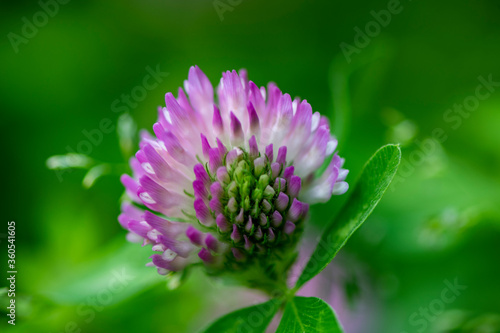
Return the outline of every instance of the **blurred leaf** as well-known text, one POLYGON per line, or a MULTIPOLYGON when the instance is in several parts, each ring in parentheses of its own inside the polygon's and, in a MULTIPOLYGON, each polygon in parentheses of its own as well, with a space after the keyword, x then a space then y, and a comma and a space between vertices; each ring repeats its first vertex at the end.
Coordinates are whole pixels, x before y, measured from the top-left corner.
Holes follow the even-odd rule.
POLYGON ((284 314, 276 333, 333 333, 342 333, 343 330, 337 319, 333 310, 327 303, 320 299, 315 297, 295 297, 287 303, 284 314))
POLYGON ((79 267, 74 267, 65 274, 60 274, 54 277, 41 293, 49 299, 60 304, 83 304, 94 298, 102 298, 102 304, 108 306, 124 300, 166 279, 158 274, 154 268, 145 266, 147 257, 151 254, 151 248, 139 246, 125 241, 122 236, 118 241, 105 253, 79 267))
POLYGON ((134 153, 135 145, 135 141, 137 134, 137 126, 134 120, 130 114, 124 112, 118 119, 117 127, 117 131, 119 142, 120 148, 123 156, 127 161, 134 153))
POLYGON ((386 145, 378 150, 368 161, 352 194, 338 215, 328 226, 324 232, 319 243, 304 270, 298 280, 295 289, 297 290, 306 282, 323 270, 335 256, 351 236, 369 216, 380 200, 391 182, 397 170, 401 157, 401 152, 399 146, 395 145, 386 145))
MULTIPOLYGON (((391 57, 392 51, 391 42, 381 39, 379 42, 374 44, 372 48, 356 56, 353 62, 347 60, 342 52, 335 57, 330 65, 329 74, 330 87, 333 106, 333 131, 340 142, 344 142, 348 137, 351 127, 351 122, 353 106, 354 101, 351 100, 351 80, 353 75, 362 68, 363 70, 363 79, 361 82, 363 93, 358 92, 357 99, 369 104, 372 99, 372 92, 379 86, 384 74, 386 70, 385 62, 391 57)), ((367 109, 365 104, 362 109, 367 109)))
POLYGON ((93 167, 87 172, 82 181, 82 184, 84 188, 88 189, 93 186, 93 185, 97 179, 101 177, 110 173, 111 171, 111 166, 108 164, 100 164, 98 165, 93 167))
POLYGON ((86 155, 74 153, 69 153, 64 155, 55 155, 48 158, 46 162, 46 166, 50 169, 58 169, 77 168, 81 168, 86 169, 91 167, 95 162, 93 159, 86 155))
POLYGON ((281 301, 274 298, 273 300, 253 306, 241 309, 228 314, 220 318, 210 325, 209 327, 202 331, 202 333, 232 333, 236 332, 257 333, 261 333, 265 332, 266 328, 269 324, 279 308, 281 301))
POLYGON ((334 132, 339 140, 342 141, 347 135, 348 128, 350 127, 351 112, 351 108, 349 86, 349 79, 350 73, 343 56, 338 55, 332 63, 330 70, 330 83, 333 101, 334 119, 333 123, 334 125, 334 132))

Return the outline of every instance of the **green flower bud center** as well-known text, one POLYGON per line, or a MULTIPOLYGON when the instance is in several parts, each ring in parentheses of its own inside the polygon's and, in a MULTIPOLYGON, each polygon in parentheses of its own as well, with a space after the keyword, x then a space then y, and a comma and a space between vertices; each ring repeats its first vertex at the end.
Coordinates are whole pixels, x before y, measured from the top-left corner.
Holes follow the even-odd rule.
MULTIPOLYGON (((281 248, 294 245, 302 228, 299 220, 295 222, 296 228, 287 232, 285 226, 289 209, 293 199, 286 194, 287 188, 286 181, 282 178, 285 165, 280 165, 279 172, 276 172, 277 163, 273 164, 275 171, 273 177, 272 164, 266 156, 264 164, 261 159, 255 164, 255 160, 259 157, 251 157, 245 150, 232 164, 227 166, 229 181, 221 183, 224 191, 223 195, 219 198, 224 208, 222 213, 230 225, 230 230, 225 232, 218 228, 219 239, 237 250, 243 258, 235 261, 247 261, 252 258, 269 256, 277 246, 281 248), (280 209, 277 208, 277 199, 281 192, 282 203, 280 209), (285 201, 286 208, 283 203, 284 194, 289 199, 285 201)), ((236 257, 229 251, 227 255, 230 261, 234 261, 236 257)))

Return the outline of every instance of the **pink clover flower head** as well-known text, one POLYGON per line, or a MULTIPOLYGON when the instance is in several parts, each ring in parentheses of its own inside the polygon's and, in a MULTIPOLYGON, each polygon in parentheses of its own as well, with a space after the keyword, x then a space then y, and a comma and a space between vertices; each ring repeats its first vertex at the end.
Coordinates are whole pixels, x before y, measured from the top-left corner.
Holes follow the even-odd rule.
POLYGON ((193 265, 202 263, 210 273, 217 274, 227 271, 243 272, 254 266, 267 272, 272 271, 278 275, 288 270, 295 258, 293 254, 306 220, 310 204, 328 201, 331 196, 345 193, 349 187, 345 181, 348 171, 342 168, 345 161, 336 154, 337 140, 330 132, 328 120, 313 110, 309 103, 284 93, 272 82, 265 89, 248 80, 245 70, 224 72, 216 90, 217 100, 214 99, 214 89, 207 77, 198 67, 190 67, 188 78, 175 96, 171 93, 166 94, 164 107, 158 107, 158 121, 153 125, 154 136, 146 132, 141 135, 140 149, 130 163, 134 176, 123 175, 121 179, 130 201, 123 204, 119 222, 129 233, 127 239, 153 245, 152 266, 156 266, 160 274, 182 271, 193 265), (318 170, 324 163, 329 163, 321 175, 317 176, 318 170))

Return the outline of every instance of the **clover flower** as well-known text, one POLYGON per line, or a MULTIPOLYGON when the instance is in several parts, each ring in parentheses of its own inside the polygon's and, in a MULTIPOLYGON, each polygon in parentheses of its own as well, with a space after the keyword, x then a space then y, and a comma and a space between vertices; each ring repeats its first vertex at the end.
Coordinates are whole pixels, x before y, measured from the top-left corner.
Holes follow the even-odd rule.
POLYGON ((295 259, 295 248, 304 227, 310 204, 328 201, 332 194, 343 194, 349 188, 345 181, 348 171, 342 168, 344 160, 335 153, 337 141, 330 131, 327 119, 314 111, 306 100, 292 99, 289 94, 283 94, 273 82, 265 89, 248 80, 245 71, 223 73, 217 90, 218 104, 214 100, 214 90, 209 80, 198 67, 190 67, 188 78, 184 83, 185 92, 180 87, 176 99, 172 93, 167 93, 165 98, 166 106, 158 108, 158 122, 153 125, 154 136, 144 131, 141 136, 140 149, 130 163, 134 177, 124 174, 121 179, 129 198, 136 203, 124 202, 119 220, 122 226, 129 230, 128 239, 153 245, 152 265, 156 266, 160 274, 185 271, 189 266, 203 264, 212 275, 230 272, 244 275, 248 283, 258 285, 263 273, 269 280, 282 279, 295 259), (325 170, 318 176, 318 171, 324 163, 329 163, 325 170))

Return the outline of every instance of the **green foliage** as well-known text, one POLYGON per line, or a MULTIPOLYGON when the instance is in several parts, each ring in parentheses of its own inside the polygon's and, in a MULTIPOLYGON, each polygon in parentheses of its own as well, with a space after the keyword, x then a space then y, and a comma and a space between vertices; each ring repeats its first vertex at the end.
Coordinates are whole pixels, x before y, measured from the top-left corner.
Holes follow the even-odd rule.
MULTIPOLYGON (((107 162, 103 162, 96 160, 85 154, 72 153, 68 153, 64 155, 56 155, 49 157, 46 161, 46 166, 52 170, 77 169, 83 169, 87 170, 82 181, 82 186, 86 189, 90 189, 98 179, 106 175, 114 174, 119 175, 127 170, 122 164, 116 164, 107 162)), ((128 113, 123 113, 118 119, 116 131, 117 129, 118 142, 125 162, 134 154, 134 150, 136 146, 137 134, 137 126, 134 120, 128 113)))
POLYGON ((391 182, 397 170, 401 157, 401 152, 399 146, 393 145, 386 145, 378 150, 370 159, 367 163, 356 186, 349 199, 339 214, 326 228, 317 247, 296 284, 296 290, 324 269, 351 236, 369 216, 380 200, 391 182))
POLYGON ((273 299, 273 300, 253 306, 241 309, 223 316, 210 325, 209 327, 202 331, 202 333, 232 333, 236 332, 257 333, 263 333, 278 310, 281 303, 279 300, 273 299))
POLYGON ((151 249, 127 242, 121 237, 113 242, 106 254, 75 267, 66 274, 58 276, 55 280, 48 283, 41 294, 53 302, 66 305, 79 304, 86 301, 90 295, 95 297, 101 294, 107 294, 106 305, 109 306, 129 298, 165 280, 162 276, 155 274, 154 268, 144 266, 151 249))
MULTIPOLYGON (((285 6, 278 2, 258 0, 230 7, 221 23, 211 1, 197 3, 195 11, 189 2, 111 1, 61 4, 54 18, 44 11, 55 1, 10 3, 1 13, 4 36, 14 33, 25 39, 16 54, 7 36, 0 46, 2 105, 3 163, 4 215, 20 224, 16 240, 20 269, 16 289, 18 321, 12 332, 152 332, 192 332, 201 327, 203 318, 216 316, 221 307, 233 312, 227 300, 246 296, 225 295, 235 287, 216 288, 203 277, 195 281, 196 270, 183 287, 168 293, 162 284, 153 289, 138 290, 133 296, 96 314, 96 319, 90 323, 76 313, 76 308, 61 302, 49 307, 38 301, 50 282, 50 290, 71 299, 76 291, 80 300, 94 295, 98 288, 85 292, 86 284, 76 288, 79 279, 112 270, 112 261, 80 270, 82 263, 110 256, 107 250, 109 240, 126 234, 115 220, 120 211, 117 204, 123 188, 116 176, 100 177, 89 190, 81 191, 81 181, 88 168, 65 172, 62 182, 55 171, 43 168, 48 156, 66 153, 68 145, 77 153, 79 141, 88 140, 81 131, 97 128, 104 117, 115 122, 121 114, 130 113, 141 127, 149 131, 167 91, 176 94, 191 65, 198 64, 215 85, 223 70, 246 68, 250 78, 260 87, 272 80, 285 92, 307 99, 316 110, 328 117, 333 100, 335 113, 331 125, 339 139, 339 149, 353 175, 357 175, 372 152, 385 143, 401 141, 404 157, 397 176, 370 219, 348 242, 348 250, 370 273, 368 280, 377 285, 376 305, 368 305, 363 314, 341 305, 350 314, 361 315, 366 325, 371 325, 370 315, 376 315, 378 325, 360 327, 357 332, 382 333, 416 332, 420 327, 413 326, 409 317, 441 294, 444 279, 457 277, 471 288, 428 324, 427 331, 470 332, 480 328, 500 333, 500 324, 476 323, 484 315, 498 316, 500 265, 493 264, 498 261, 500 229, 500 91, 499 87, 471 113, 465 108, 455 113, 454 105, 475 94, 478 76, 493 74, 493 81, 500 82, 500 8, 497 1, 402 1, 403 12, 397 15, 347 63, 338 43, 356 46, 354 26, 363 29, 374 18, 369 12, 382 13, 388 3, 319 1, 308 3, 292 0, 285 6), (139 100, 131 98, 127 104, 121 97, 136 92, 148 73, 144 67, 158 65, 171 75, 139 100), (392 135, 390 108, 403 116, 395 123, 410 122, 416 126, 414 141, 405 145, 400 136, 392 135), (421 144, 437 128, 445 130, 448 140, 428 154, 421 144), (34 14, 38 22, 49 15, 48 25, 34 25, 33 36, 24 18, 33 23, 34 14), (30 300, 31 312, 22 310, 20 298, 30 300), (221 306, 214 306, 213 294, 221 294, 221 306), (380 49, 389 55, 378 58, 370 57, 380 49), (119 101, 118 110, 111 108, 114 100, 119 101), (73 320, 79 324, 77 329, 70 328, 73 320), (335 59, 330 77, 328 65, 335 59), (25 323, 31 323, 30 329, 21 330, 25 323), (65 288, 72 279, 75 288, 65 288), (379 304, 385 311, 376 313, 379 304), (469 317, 457 318, 457 312, 469 317)), ((92 160, 121 161, 118 138, 112 132, 89 154, 92 160)), ((325 228, 344 197, 311 207, 314 227, 325 228)), ((127 258, 130 265, 143 268, 151 249, 130 245, 139 254, 127 258)), ((6 219, 0 229, 0 247, 6 249, 6 219)), ((311 280, 328 303, 329 292, 311 280)), ((6 320, 0 320, 0 332, 10 332, 6 320)), ((366 290, 361 290, 360 301, 370 295, 366 290)), ((154 277, 155 269, 144 267, 154 277)), ((347 178, 354 191, 354 179, 347 178)), ((6 306, 0 309, 4 319, 6 306)))
POLYGON ((315 297, 293 297, 287 304, 281 321, 276 333, 342 333, 343 330, 338 321, 332 308, 327 303, 320 299, 315 297))

